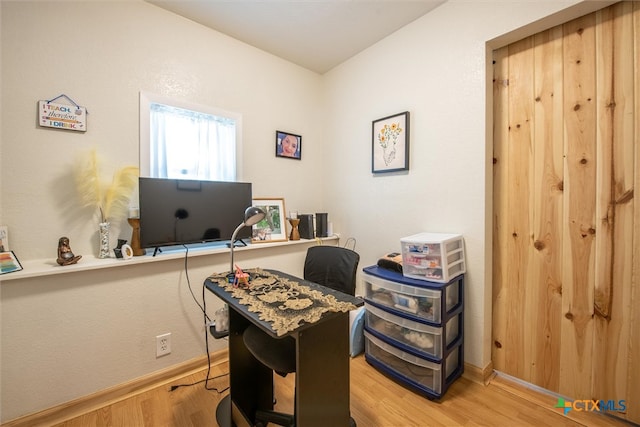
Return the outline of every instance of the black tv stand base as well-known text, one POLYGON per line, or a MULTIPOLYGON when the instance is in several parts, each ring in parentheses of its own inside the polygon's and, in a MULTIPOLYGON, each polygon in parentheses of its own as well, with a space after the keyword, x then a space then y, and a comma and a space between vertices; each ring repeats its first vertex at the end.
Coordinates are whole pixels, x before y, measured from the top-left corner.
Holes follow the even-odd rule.
MULTIPOLYGON (((233 242, 233 246, 236 247, 241 246, 245 246, 246 248, 247 244, 241 239, 237 239, 233 242)), ((229 248, 230 248, 232 244, 231 242, 230 242, 225 245, 229 248)))

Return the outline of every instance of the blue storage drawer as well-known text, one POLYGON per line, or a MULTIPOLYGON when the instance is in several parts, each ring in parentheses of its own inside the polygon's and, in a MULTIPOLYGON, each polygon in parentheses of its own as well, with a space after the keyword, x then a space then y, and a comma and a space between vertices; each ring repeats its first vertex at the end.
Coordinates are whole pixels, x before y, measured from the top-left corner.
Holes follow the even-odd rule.
POLYGON ((364 333, 365 339, 365 359, 373 366, 397 381, 431 398, 438 398, 442 396, 453 381, 463 373, 463 347, 461 342, 441 363, 432 362, 422 358, 413 353, 398 348, 375 337, 365 329, 364 333))
POLYGON ((377 266, 363 268, 363 276, 365 291, 365 298, 379 305, 408 313, 436 325, 448 319, 463 303, 462 289, 463 285, 463 276, 459 276, 447 283, 439 283, 409 278, 400 273, 384 269, 377 266))
POLYGON ((365 324, 369 331, 384 341, 390 342, 400 347, 408 347, 430 358, 440 361, 445 353, 446 349, 462 335, 462 313, 453 316, 441 327, 432 326, 426 323, 415 320, 396 312, 395 314, 377 306, 371 302, 365 299, 365 324))

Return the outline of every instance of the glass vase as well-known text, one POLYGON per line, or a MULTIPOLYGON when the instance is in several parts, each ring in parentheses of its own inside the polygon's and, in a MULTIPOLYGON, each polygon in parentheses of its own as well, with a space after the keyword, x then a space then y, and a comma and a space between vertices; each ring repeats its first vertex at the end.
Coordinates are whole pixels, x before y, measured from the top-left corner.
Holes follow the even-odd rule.
POLYGON ((110 222, 104 222, 99 224, 99 258, 108 258, 110 249, 109 248, 109 238, 110 222))

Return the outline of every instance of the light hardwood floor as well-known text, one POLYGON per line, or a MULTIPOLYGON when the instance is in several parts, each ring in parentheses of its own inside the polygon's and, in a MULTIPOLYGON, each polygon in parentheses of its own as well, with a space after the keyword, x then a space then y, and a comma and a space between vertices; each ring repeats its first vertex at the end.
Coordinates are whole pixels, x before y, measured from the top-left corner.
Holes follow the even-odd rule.
MULTIPOLYGON (((558 398, 525 387, 499 376, 493 378, 487 387, 463 377, 457 380, 440 401, 431 401, 403 387, 371 367, 361 355, 351 360, 351 414, 360 427, 443 426, 603 426, 629 426, 629 424, 606 415, 572 410, 567 417, 560 410, 554 407, 558 398)), ((206 390, 203 383, 169 391, 172 385, 197 382, 205 378, 206 369, 139 394, 133 394, 118 402, 58 424, 55 427, 111 426, 184 427, 216 426, 215 409, 218 401, 227 394, 206 390)), ((294 373, 283 378, 276 375, 277 410, 292 411, 294 373)), ((228 364, 224 362, 212 367, 211 377, 228 373, 228 364)), ((209 382, 209 386, 224 389, 228 384, 228 375, 209 382)))

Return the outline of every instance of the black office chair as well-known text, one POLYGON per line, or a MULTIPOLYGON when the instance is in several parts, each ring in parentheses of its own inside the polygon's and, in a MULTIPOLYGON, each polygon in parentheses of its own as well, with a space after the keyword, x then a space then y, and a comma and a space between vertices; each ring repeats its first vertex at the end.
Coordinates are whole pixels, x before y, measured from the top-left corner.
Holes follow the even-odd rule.
MULTIPOLYGON (((356 276, 360 255, 352 250, 336 246, 329 246, 319 245, 308 249, 304 266, 304 279, 355 296, 356 276)), ((257 360, 283 377, 296 371, 296 340, 290 336, 279 339, 272 338, 254 325, 249 325, 243 333, 244 344, 257 360)), ((269 422, 283 426, 295 427, 295 415, 281 413, 274 411, 263 411, 259 410, 256 414, 256 426, 265 425, 269 422)), ((351 418, 351 425, 355 427, 355 421, 351 418)))

